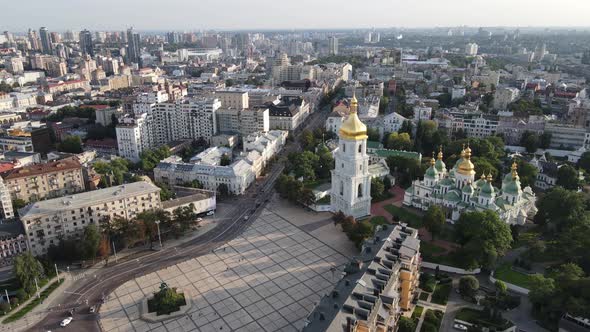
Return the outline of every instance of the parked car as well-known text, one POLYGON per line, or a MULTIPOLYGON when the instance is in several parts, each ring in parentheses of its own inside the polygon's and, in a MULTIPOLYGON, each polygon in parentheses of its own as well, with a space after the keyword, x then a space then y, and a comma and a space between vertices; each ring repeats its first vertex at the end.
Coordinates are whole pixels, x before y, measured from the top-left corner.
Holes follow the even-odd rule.
POLYGON ((95 313, 96 311, 96 306, 91 306, 89 309, 89 313, 95 313))
POLYGON ((60 324, 61 327, 65 327, 70 324, 73 319, 73 317, 69 316, 71 317, 68 317, 62 320, 60 324))
POLYGON ((210 211, 206 213, 207 216, 211 216, 215 214, 215 212, 214 211, 210 211))
POLYGON ((456 323, 453 326, 453 328, 461 331, 467 331, 468 329, 468 327, 462 324, 456 323))
POLYGON ((244 215, 244 220, 248 220, 249 218, 249 217, 247 214, 245 217, 244 215))

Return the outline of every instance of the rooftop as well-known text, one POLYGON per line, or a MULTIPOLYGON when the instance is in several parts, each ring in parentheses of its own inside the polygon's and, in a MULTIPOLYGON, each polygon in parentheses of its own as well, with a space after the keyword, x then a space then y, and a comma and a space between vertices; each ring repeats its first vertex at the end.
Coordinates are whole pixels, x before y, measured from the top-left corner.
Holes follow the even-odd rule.
POLYGON ((38 202, 30 204, 19 211, 20 219, 31 218, 38 215, 53 214, 58 213, 66 209, 70 210, 80 208, 85 208, 91 205, 95 205, 108 202, 119 199, 155 192, 159 192, 160 188, 151 183, 141 181, 132 183, 73 195, 38 202))
POLYGON ((63 159, 58 161, 22 167, 22 168, 15 169, 7 174, 3 179, 8 180, 37 175, 57 172, 74 169, 80 169, 81 165, 78 161, 72 158, 67 159, 63 159))

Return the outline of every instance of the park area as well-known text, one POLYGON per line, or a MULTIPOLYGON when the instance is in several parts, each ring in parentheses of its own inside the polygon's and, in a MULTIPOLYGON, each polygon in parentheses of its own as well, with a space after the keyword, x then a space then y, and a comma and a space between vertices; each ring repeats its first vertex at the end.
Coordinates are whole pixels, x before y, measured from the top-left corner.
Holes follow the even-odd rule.
POLYGON ((504 264, 495 270, 495 273, 494 277, 499 280, 518 286, 528 289, 531 287, 532 279, 533 274, 528 274, 514 270, 511 264, 504 264))

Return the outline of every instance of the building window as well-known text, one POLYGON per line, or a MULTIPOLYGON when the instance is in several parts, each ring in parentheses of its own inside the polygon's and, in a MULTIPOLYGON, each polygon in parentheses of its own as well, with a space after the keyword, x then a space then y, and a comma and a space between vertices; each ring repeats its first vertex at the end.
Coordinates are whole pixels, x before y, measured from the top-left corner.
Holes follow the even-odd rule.
POLYGON ((344 187, 343 182, 342 180, 340 183, 340 195, 343 196, 343 191, 344 187))
POLYGON ((346 147, 345 149, 346 146, 343 142, 342 149, 343 147, 343 152, 346 152, 346 147))
POLYGON ((358 147, 358 153, 361 153, 362 151, 362 145, 361 143, 358 147))
POLYGON ((363 197, 362 184, 359 184, 358 187, 358 196, 359 198, 363 197))

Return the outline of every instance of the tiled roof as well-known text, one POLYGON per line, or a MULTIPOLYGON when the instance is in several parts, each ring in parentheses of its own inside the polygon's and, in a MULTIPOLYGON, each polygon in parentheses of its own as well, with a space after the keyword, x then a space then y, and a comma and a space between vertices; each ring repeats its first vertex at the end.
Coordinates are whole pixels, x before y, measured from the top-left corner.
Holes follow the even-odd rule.
POLYGON ((37 175, 56 172, 74 169, 81 169, 81 164, 77 160, 73 159, 63 159, 58 161, 42 164, 38 164, 15 169, 7 174, 3 179, 8 180, 37 175))

